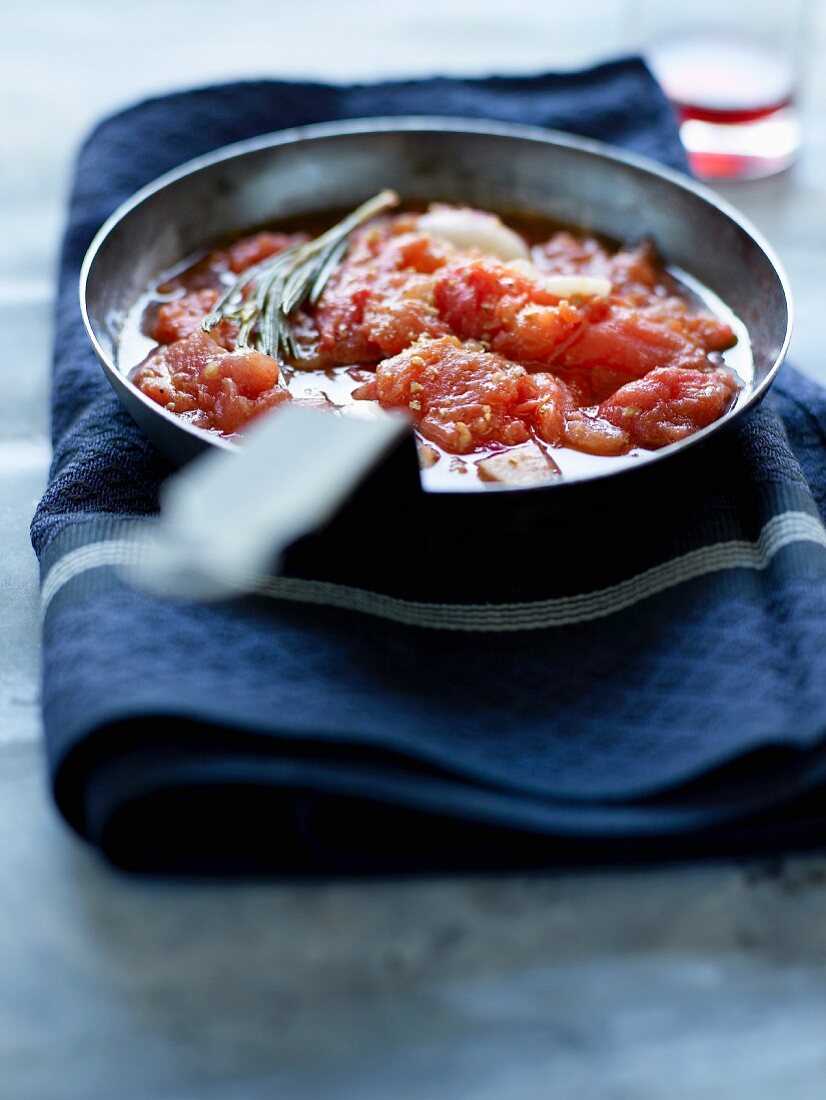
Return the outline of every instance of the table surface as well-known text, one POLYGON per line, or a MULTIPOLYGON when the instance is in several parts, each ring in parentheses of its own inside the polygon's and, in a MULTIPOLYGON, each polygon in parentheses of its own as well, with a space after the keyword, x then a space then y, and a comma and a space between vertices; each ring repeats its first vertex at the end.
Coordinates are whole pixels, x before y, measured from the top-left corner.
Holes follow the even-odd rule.
MULTIPOLYGON (((236 0, 232 10, 256 33, 232 36, 219 30, 226 6, 207 0, 147 0, 140 4, 0 1, 0 148, 7 150, 0 173, 0 273, 0 326, 9 335, 0 365, 0 593, 0 1095, 11 1100, 72 1100, 302 1097, 601 1098, 823 1098, 826 1073, 826 858, 751 864, 736 863, 603 873, 457 877, 363 884, 204 884, 147 882, 114 874, 66 830, 46 796, 39 736, 39 635, 36 569, 26 532, 48 465, 48 369, 54 268, 72 151, 94 118, 136 98, 175 86, 261 74, 345 79, 440 72, 532 71, 576 64, 620 49, 634 38, 622 3, 441 0, 437 7, 398 0, 292 5, 236 0)), ((798 312, 791 358, 826 383, 820 328, 826 292, 826 9, 816 2, 804 89, 806 152, 792 173, 726 191, 774 243, 790 274, 798 312)), ((755 0, 755 18, 775 0, 755 0)))

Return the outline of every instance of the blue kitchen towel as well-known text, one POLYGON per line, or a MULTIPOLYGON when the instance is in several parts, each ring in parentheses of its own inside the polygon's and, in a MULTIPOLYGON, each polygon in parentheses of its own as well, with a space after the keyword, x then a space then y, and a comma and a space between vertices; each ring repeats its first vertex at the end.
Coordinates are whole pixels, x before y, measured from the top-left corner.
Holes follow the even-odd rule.
POLYGON ((344 87, 267 81, 212 87, 147 101, 102 122, 80 152, 61 264, 54 357, 54 465, 31 531, 42 569, 44 616, 44 725, 51 781, 58 806, 74 828, 120 866, 154 871, 345 873, 601 861, 818 844, 826 837, 826 531, 826 393, 788 368, 755 415, 691 458, 680 479, 649 486, 640 501, 632 478, 589 524, 590 556, 572 553, 558 530, 536 530, 477 548, 491 558, 489 600, 452 598, 439 584, 438 543, 419 564, 432 590, 402 591, 376 567, 365 577, 342 577, 317 554, 318 568, 273 578, 265 594, 212 606, 160 602, 125 585, 115 567, 127 553, 122 521, 152 514, 168 466, 126 414, 100 371, 80 320, 76 286, 81 257, 102 221, 135 190, 169 168, 221 145, 296 124, 367 115, 433 114, 481 117, 550 126, 606 140, 680 168, 685 166, 669 106, 644 66, 632 58, 579 73, 479 80, 440 79, 344 87))

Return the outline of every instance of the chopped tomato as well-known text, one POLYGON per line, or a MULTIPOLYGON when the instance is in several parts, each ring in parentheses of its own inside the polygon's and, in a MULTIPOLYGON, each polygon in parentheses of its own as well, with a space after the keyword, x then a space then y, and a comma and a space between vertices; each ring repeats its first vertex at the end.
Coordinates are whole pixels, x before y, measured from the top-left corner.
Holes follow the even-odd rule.
POLYGON ((295 244, 304 242, 309 239, 306 233, 287 234, 264 231, 241 239, 227 249, 227 260, 230 270, 235 273, 239 273, 295 244))
POLYGON ((595 366, 584 368, 574 368, 561 367, 554 364, 553 369, 554 375, 566 386, 571 395, 574 406, 596 406, 628 381, 628 372, 601 366, 595 366))
POLYGON ((660 368, 652 371, 643 378, 627 384, 600 405, 599 416, 626 432, 635 445, 651 449, 656 449, 685 438, 717 420, 730 406, 737 392, 737 382, 729 370, 699 370, 679 368, 660 368))
POLYGON ((597 415, 591 410, 580 408, 575 393, 559 378, 549 373, 534 373, 529 376, 530 384, 536 388, 536 395, 533 401, 526 401, 517 411, 526 417, 540 437, 551 444, 568 446, 581 451, 598 455, 612 455, 626 453, 632 447, 628 435, 597 415))
POLYGON ((567 387, 551 374, 540 372, 530 374, 523 380, 521 388, 521 401, 514 409, 515 413, 536 430, 537 434, 548 443, 555 444, 561 443, 564 437, 566 412, 572 407, 572 397, 567 387))
POLYGON ((461 337, 488 341, 492 349, 509 358, 525 363, 549 363, 572 338, 582 325, 586 315, 584 311, 548 292, 539 281, 497 261, 480 259, 443 267, 438 274, 435 286, 435 302, 440 315, 453 331, 461 337))
MULTIPOLYGON (((203 320, 212 309, 219 297, 219 292, 214 289, 206 288, 189 293, 170 302, 163 303, 158 309, 148 334, 159 343, 168 344, 192 335, 200 330, 203 320)), ((232 322, 222 321, 211 333, 213 340, 228 350, 233 348, 239 327, 232 322)))
POLYGON ((566 446, 590 454, 604 456, 614 456, 626 453, 632 448, 631 438, 627 432, 601 416, 595 415, 584 409, 574 409, 567 414, 565 427, 564 442, 566 446))
POLYGON ((344 261, 331 278, 316 308, 315 317, 320 336, 320 349, 333 361, 341 364, 374 362, 400 351, 422 335, 438 336, 449 333, 448 326, 441 322, 433 303, 433 272, 446 262, 450 248, 410 230, 411 218, 404 216, 397 221, 387 221, 355 235, 344 261))
POLYGON ((530 437, 528 427, 518 416, 516 408, 536 396, 536 388, 525 369, 483 349, 463 344, 455 336, 436 339, 424 339, 396 356, 379 364, 374 382, 354 392, 356 399, 377 399, 383 406, 404 408, 412 415, 422 435, 453 453, 469 453, 480 445, 525 443, 530 437))
POLYGON ((593 321, 582 329, 560 357, 559 365, 568 368, 606 369, 625 374, 627 380, 640 377, 657 367, 701 367, 707 364, 707 353, 700 343, 663 313, 626 305, 618 298, 604 304, 601 316, 596 314, 593 321))
POLYGON ((381 293, 371 293, 365 303, 362 321, 362 330, 372 343, 378 347, 381 356, 391 356, 399 353, 423 335, 436 337, 449 334, 450 330, 438 317, 432 304, 433 296, 433 279, 428 275, 400 272, 385 276, 381 281, 381 293))
POLYGON ((565 430, 565 410, 570 404, 570 397, 565 387, 550 374, 528 373, 525 368, 477 345, 460 342, 455 336, 436 339, 425 338, 398 355, 379 364, 374 378, 353 392, 356 399, 378 400, 385 407, 405 408, 411 413, 422 435, 453 453, 466 454, 480 446, 509 445, 527 441, 535 428, 538 435, 549 443, 561 443, 565 430))
POLYGON ((193 422, 200 426, 213 428, 230 435, 267 409, 290 399, 288 391, 279 384, 280 370, 275 360, 256 351, 248 350, 230 352, 221 347, 205 333, 199 332, 157 349, 134 373, 133 381, 150 398, 176 414, 193 414, 193 422))
POLYGON ((653 247, 648 242, 612 253, 593 237, 578 237, 567 231, 558 231, 546 242, 533 249, 533 260, 541 270, 549 274, 591 276, 610 279, 616 293, 650 300, 652 291, 663 284, 663 276, 653 247))
POLYGON ((672 328, 706 353, 723 351, 733 346, 736 342, 736 337, 730 325, 707 312, 692 312, 684 299, 672 295, 654 303, 645 310, 647 317, 672 328))
MULTIPOLYGON (((412 212, 377 219, 352 235, 345 255, 315 305, 306 302, 289 319, 300 354, 285 370, 302 372, 302 393, 309 375, 318 374, 318 402, 328 408, 327 387, 338 366, 348 366, 361 385, 352 396, 407 410, 434 457, 434 444, 458 456, 482 450, 495 460, 489 467, 476 463, 481 476, 513 473, 511 462, 496 460, 504 448, 523 445, 519 466, 546 474, 546 446, 572 448, 595 455, 621 455, 635 447, 658 448, 693 433, 722 416, 738 391, 735 376, 719 367, 716 356, 736 342, 732 327, 705 310, 661 265, 650 243, 612 251, 595 238, 561 231, 530 250, 531 257, 505 262, 484 241, 444 233, 412 212), (601 279, 601 287, 567 281, 567 298, 553 292, 550 276, 601 279)), ((165 297, 177 292, 180 297, 154 305, 144 318, 145 330, 161 345, 134 374, 136 382, 153 400, 199 424, 231 435, 264 409, 290 399, 274 359, 249 350, 235 351, 239 326, 224 321, 207 335, 200 326, 227 282, 227 272, 239 273, 307 237, 302 234, 263 231, 212 252, 158 289, 165 297)))

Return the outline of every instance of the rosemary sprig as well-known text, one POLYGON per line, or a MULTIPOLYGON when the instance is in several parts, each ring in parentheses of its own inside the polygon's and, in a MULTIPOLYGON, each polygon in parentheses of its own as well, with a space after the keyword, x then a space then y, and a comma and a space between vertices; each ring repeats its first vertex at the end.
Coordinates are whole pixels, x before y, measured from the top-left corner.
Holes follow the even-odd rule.
POLYGON ((295 360, 302 358, 302 351, 294 336, 289 317, 305 302, 312 306, 316 303, 332 273, 341 260, 353 231, 374 217, 398 204, 398 195, 390 190, 384 190, 360 206, 341 221, 312 241, 292 246, 248 269, 228 288, 202 322, 203 331, 208 332, 225 319, 240 324, 236 346, 240 349, 253 347, 281 362, 284 358, 295 360))

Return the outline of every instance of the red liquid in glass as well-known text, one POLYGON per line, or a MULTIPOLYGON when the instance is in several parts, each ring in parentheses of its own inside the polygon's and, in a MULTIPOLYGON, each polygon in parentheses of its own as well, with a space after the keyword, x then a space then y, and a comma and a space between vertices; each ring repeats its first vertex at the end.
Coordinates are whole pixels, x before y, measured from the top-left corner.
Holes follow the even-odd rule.
POLYGON ((763 45, 745 39, 735 40, 722 33, 688 36, 663 42, 653 49, 650 59, 653 69, 677 111, 691 167, 697 175, 717 179, 768 175, 789 165, 799 142, 794 106, 794 75, 790 65, 763 45))
POLYGON ((778 111, 791 106, 794 100, 791 96, 781 101, 764 107, 748 109, 712 109, 681 102, 675 99, 671 100, 677 110, 681 122, 689 119, 696 119, 720 125, 733 125, 752 122, 772 116, 778 111))

